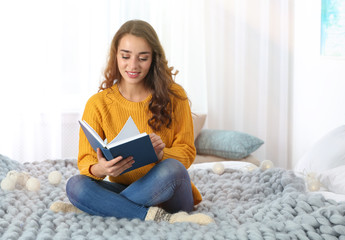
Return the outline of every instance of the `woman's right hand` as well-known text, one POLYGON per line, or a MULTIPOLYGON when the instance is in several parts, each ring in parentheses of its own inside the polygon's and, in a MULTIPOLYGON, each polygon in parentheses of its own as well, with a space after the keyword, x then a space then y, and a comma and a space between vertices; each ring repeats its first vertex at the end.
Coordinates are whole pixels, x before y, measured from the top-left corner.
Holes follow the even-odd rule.
POLYGON ((125 159, 121 156, 115 158, 109 161, 106 160, 103 155, 100 149, 98 147, 97 152, 98 163, 94 165, 92 165, 90 170, 93 175, 97 177, 103 178, 107 176, 110 176, 115 177, 119 176, 122 172, 131 167, 134 162, 133 157, 129 157, 125 159))

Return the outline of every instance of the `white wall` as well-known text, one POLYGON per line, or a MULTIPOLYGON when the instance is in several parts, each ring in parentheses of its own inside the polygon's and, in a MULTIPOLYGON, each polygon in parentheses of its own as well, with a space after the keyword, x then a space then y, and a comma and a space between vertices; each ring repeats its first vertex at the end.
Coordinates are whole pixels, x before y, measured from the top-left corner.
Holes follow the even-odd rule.
POLYGON ((320 56, 320 33, 321 11, 321 0, 304 0, 302 1, 295 1, 294 47, 293 66, 293 75, 291 99, 290 143, 291 141, 290 156, 292 168, 312 144, 329 131, 341 125, 345 124, 345 58, 341 59, 328 58, 320 56))

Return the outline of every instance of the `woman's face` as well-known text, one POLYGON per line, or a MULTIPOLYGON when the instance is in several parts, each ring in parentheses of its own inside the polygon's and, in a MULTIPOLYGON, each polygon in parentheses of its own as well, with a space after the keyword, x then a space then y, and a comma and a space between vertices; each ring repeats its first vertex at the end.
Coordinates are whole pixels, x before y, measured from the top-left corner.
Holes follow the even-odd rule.
POLYGON ((123 80, 127 83, 136 84, 141 83, 142 85, 144 79, 148 73, 152 62, 152 49, 144 38, 133 36, 135 35, 127 34, 120 39, 117 51, 117 57, 118 67, 123 80))

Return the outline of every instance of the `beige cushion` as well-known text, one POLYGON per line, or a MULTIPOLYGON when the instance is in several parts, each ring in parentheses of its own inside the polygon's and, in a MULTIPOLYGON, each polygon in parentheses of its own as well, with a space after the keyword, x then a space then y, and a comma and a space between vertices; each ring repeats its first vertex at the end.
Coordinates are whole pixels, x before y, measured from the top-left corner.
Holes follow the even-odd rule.
POLYGON ((194 163, 214 162, 225 161, 233 161, 248 162, 253 164, 257 166, 261 165, 260 164, 260 161, 251 155, 248 156, 244 158, 240 159, 228 159, 215 156, 209 155, 198 155, 197 153, 194 163))
POLYGON ((196 139, 203 127, 205 123, 206 118, 206 114, 193 114, 193 118, 194 132, 194 140, 196 139))

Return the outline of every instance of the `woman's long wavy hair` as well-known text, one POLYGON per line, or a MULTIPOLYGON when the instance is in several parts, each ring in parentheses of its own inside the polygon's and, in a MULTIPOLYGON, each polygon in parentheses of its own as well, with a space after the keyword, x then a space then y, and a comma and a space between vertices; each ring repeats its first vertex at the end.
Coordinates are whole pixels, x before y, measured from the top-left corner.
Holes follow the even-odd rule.
POLYGON ((152 62, 148 73, 144 80, 145 87, 151 90, 152 94, 152 98, 149 104, 149 110, 152 114, 152 116, 148 121, 149 126, 155 131, 160 130, 162 126, 169 127, 172 121, 172 109, 170 96, 173 95, 183 100, 183 97, 172 91, 170 87, 174 82, 173 75, 175 75, 179 72, 172 73, 174 67, 168 67, 168 65, 163 48, 155 31, 151 25, 144 21, 140 20, 131 20, 122 25, 113 38, 111 45, 107 64, 104 73, 105 80, 100 84, 99 91, 112 87, 116 82, 120 83, 122 78, 118 68, 117 57, 117 52, 119 43, 122 37, 127 34, 131 34, 145 39, 151 47, 152 51, 152 62))

